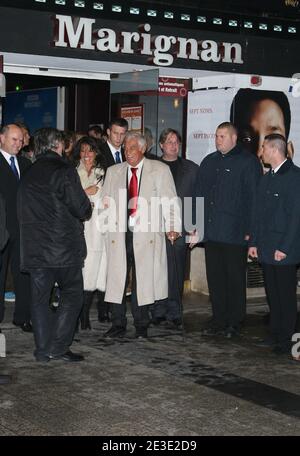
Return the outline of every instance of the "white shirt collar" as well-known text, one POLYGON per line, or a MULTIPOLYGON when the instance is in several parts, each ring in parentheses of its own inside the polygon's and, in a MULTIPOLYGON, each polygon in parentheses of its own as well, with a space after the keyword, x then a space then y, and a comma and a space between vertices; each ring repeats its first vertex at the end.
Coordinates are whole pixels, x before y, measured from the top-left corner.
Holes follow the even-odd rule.
POLYGON ((123 161, 122 158, 121 147, 118 149, 116 149, 108 140, 107 143, 110 149, 112 155, 115 161, 116 158, 115 155, 116 152, 119 152, 120 154, 120 159, 121 163, 123 161))
MULTIPOLYGON (((128 187, 129 187, 132 174, 131 168, 136 168, 137 170, 136 174, 138 182, 138 187, 140 187, 140 181, 142 169, 144 161, 144 157, 137 165, 133 167, 127 163, 128 167, 127 169, 128 183, 128 187)), ((136 221, 136 217, 129 216, 129 226, 131 227, 135 226, 136 221)))
POLYGON ((283 162, 274 169, 273 170, 274 173, 277 173, 280 168, 287 160, 286 158, 283 162))
POLYGON ((16 155, 10 154, 7 152, 1 149, 0 150, 0 151, 3 156, 7 162, 10 167, 11 165, 11 160, 10 162, 11 157, 14 157, 15 159, 15 165, 20 177, 20 170, 18 160, 16 155))
POLYGON ((135 166, 134 167, 130 165, 127 162, 128 168, 131 172, 131 168, 136 168, 138 169, 137 173, 140 174, 140 172, 143 166, 144 160, 144 158, 135 166))

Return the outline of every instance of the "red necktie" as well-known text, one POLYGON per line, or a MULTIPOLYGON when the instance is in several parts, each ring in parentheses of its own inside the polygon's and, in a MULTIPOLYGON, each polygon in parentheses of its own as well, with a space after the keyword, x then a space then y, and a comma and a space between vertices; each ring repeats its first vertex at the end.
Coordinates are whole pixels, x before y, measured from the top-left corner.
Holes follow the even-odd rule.
POLYGON ((129 214, 131 217, 135 216, 137 208, 138 190, 138 181, 136 173, 138 168, 131 168, 132 175, 131 178, 129 186, 129 199, 132 200, 131 203, 131 209, 129 209, 129 214))

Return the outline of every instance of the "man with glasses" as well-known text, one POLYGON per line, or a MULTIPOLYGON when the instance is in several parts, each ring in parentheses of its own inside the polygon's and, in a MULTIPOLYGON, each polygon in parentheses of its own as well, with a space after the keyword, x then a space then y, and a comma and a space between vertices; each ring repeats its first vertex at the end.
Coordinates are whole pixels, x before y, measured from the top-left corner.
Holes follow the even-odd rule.
MULTIPOLYGON (((173 244, 166 238, 168 270, 168 281, 169 285, 168 298, 156 302, 153 308, 152 315, 152 324, 157 325, 166 320, 165 326, 171 329, 176 329, 180 328, 182 321, 181 303, 184 284, 186 259, 188 244, 186 240, 187 233, 183 224, 183 228, 182 236, 173 244)), ((169 166, 171 172, 174 180, 177 194, 181 201, 182 221, 184 213, 184 199, 193 197, 194 189, 198 167, 195 163, 189 160, 179 157, 179 153, 181 144, 181 137, 178 131, 168 128, 162 131, 159 139, 159 143, 162 153, 161 161, 169 166)))

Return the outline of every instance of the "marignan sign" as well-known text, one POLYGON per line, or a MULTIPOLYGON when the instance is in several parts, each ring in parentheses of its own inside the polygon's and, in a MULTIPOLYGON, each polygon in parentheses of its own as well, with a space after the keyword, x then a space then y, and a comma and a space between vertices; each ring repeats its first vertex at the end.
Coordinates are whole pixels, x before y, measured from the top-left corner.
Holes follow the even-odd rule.
POLYGON ((243 64, 242 53, 242 46, 238 43, 222 42, 206 39, 202 41, 198 39, 175 36, 160 35, 154 36, 151 33, 151 25, 147 23, 140 26, 138 31, 133 32, 125 31, 116 31, 110 28, 95 28, 96 20, 91 18, 74 18, 64 15, 54 15, 54 46, 57 47, 90 50, 97 52, 102 52, 143 55, 148 57, 148 62, 158 66, 171 66, 175 59, 182 59, 205 62, 211 62, 243 64))

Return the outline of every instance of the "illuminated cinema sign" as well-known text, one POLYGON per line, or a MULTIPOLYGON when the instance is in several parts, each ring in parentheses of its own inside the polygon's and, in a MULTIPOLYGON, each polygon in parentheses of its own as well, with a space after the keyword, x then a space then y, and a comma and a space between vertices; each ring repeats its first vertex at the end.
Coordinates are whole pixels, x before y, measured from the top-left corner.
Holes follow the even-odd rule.
POLYGON ((160 66, 171 66, 175 58, 196 61, 206 62, 243 64, 242 55, 242 48, 239 43, 219 42, 207 39, 202 41, 192 38, 162 35, 153 36, 151 33, 151 26, 147 23, 140 26, 138 31, 133 32, 125 31, 117 32, 109 28, 99 28, 95 29, 96 20, 89 18, 74 18, 64 15, 56 15, 54 18, 54 47, 75 48, 104 52, 141 55, 148 56, 148 62, 160 66))

